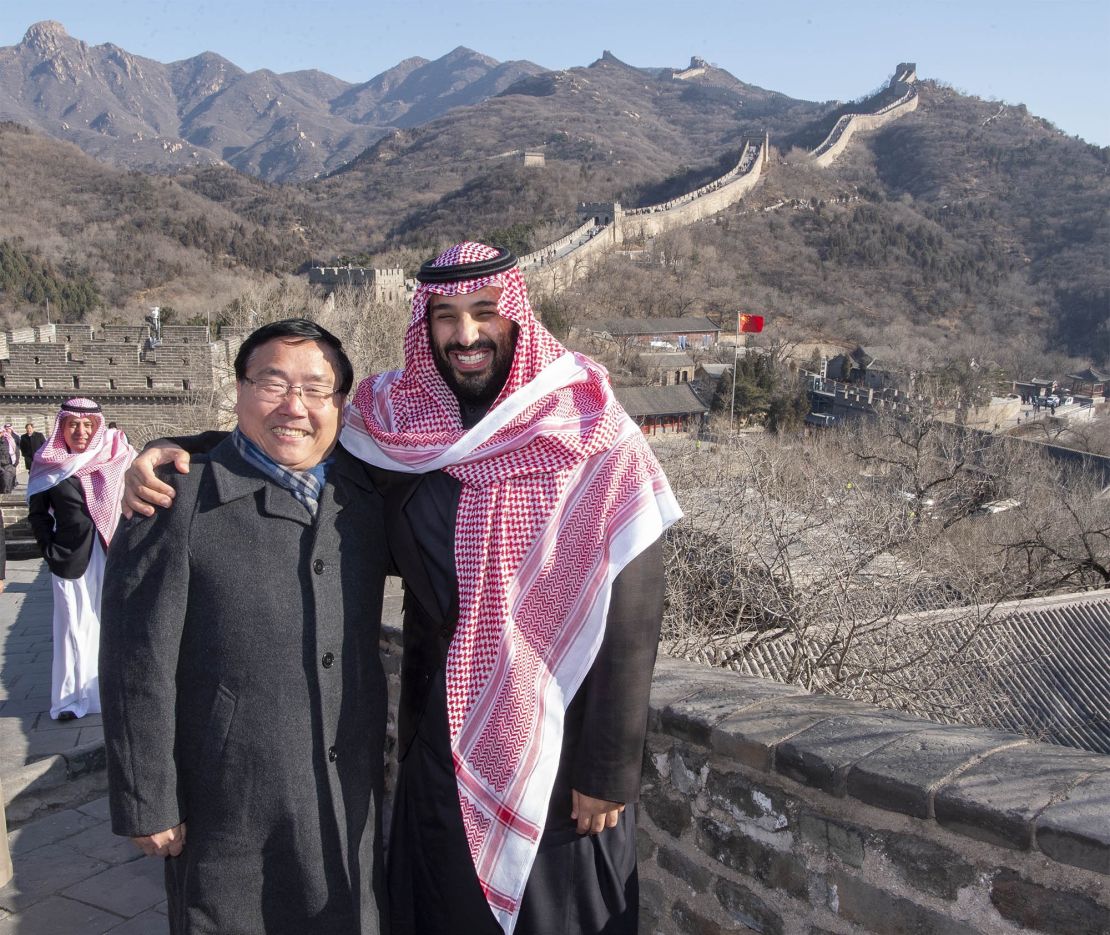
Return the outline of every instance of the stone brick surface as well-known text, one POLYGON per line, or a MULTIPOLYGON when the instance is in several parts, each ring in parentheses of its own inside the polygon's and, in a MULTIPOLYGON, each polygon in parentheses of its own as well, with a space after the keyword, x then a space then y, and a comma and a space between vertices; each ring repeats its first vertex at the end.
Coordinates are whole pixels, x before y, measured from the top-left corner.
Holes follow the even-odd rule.
POLYGON ((824 852, 830 857, 854 867, 862 867, 864 861, 866 848, 866 836, 860 829, 828 819, 811 812, 806 812, 799 817, 799 830, 802 838, 824 852))
POLYGON ((806 695, 795 697, 784 697, 761 703, 727 717, 718 723, 713 731, 712 742, 715 751, 742 764, 765 771, 771 770, 778 745, 802 731, 829 718, 854 713, 873 714, 875 709, 862 704, 831 697, 806 695))
POLYGON ((899 871, 909 886, 949 900, 955 900, 960 888, 974 884, 979 876, 974 866, 953 850, 918 837, 890 832, 880 836, 881 847, 886 857, 899 871))
POLYGON ((848 772, 846 786, 848 795, 874 806, 921 818, 932 818, 932 794, 935 787, 954 773, 993 751, 1024 742, 1019 736, 992 731, 952 727, 917 732, 898 739, 861 758, 848 772))
POLYGON ((925 727, 926 723, 915 719, 881 716, 864 717, 835 717, 817 723, 778 745, 775 757, 775 770, 795 780, 839 796, 846 796, 846 777, 852 766, 862 758, 887 745, 925 727))
POLYGON ((1084 895, 1055 888, 1051 889, 1023 880, 1014 871, 1002 870, 992 880, 990 897, 993 904, 1004 918, 1023 926, 1042 932, 1090 935, 1110 935, 1110 911, 1084 895))
POLYGON ((700 894, 706 892, 713 881, 714 875, 709 871, 675 848, 661 846, 656 856, 656 862, 661 870, 686 883, 691 889, 700 894))
POLYGON ((643 790, 641 796, 641 805, 653 822, 661 829, 676 838, 680 837, 685 830, 691 826, 692 820, 690 803, 667 795, 659 790, 643 790))
POLYGON ((126 918, 134 916, 165 900, 165 861, 160 859, 141 859, 115 866, 69 887, 63 891, 63 895, 106 910, 126 918))
MULTIPOLYGON (((719 923, 703 915, 683 901, 678 899, 672 909, 671 918, 676 926, 676 930, 684 935, 723 935, 727 932, 737 932, 734 926, 724 927, 719 923)), ((745 926, 738 931, 759 931, 745 926)))
POLYGON ((749 816, 755 825, 768 832, 778 832, 791 827, 790 815, 796 808, 797 802, 769 783, 755 784, 739 772, 724 772, 710 768, 704 788, 712 802, 734 814, 749 816))
POLYGON ((940 824, 965 835, 1005 847, 1028 850, 1032 845, 1035 818, 1049 804, 1064 797, 1090 773, 1104 771, 1107 765, 1106 758, 1076 750, 1044 744, 1011 748, 992 754, 937 790, 934 799, 935 818, 940 824))
POLYGON ((657 880, 646 878, 641 870, 639 881, 639 930, 645 932, 654 932, 660 930, 660 921, 663 917, 666 898, 662 884, 657 880))
POLYGON ((721 878, 714 889, 719 902, 731 919, 763 935, 782 935, 784 928, 781 917, 766 903, 748 888, 721 878))
POLYGON ((115 930, 115 926, 123 922, 122 918, 92 906, 61 897, 51 897, 22 912, 0 921, 0 935, 96 935, 115 930))
POLYGON ((1110 876, 1110 772, 1101 772, 1080 783, 1071 790, 1066 800, 1049 806, 1037 817, 1035 829, 1036 842, 1041 851, 1058 861, 1110 876))
POLYGON ((661 713, 662 728, 675 737, 710 746, 714 727, 728 717, 760 703, 803 694, 797 687, 784 685, 772 681, 740 676, 730 672, 718 670, 713 679, 696 693, 671 703, 661 713))
POLYGON ((782 890, 799 899, 806 899, 808 894, 807 871, 804 863, 789 850, 779 850, 721 822, 702 817, 697 819, 695 840, 698 848, 708 856, 733 870, 756 879, 773 889, 782 890))
POLYGON ((843 873, 838 873, 834 875, 835 896, 838 912, 841 917, 880 935, 982 935, 981 930, 890 893, 843 873))

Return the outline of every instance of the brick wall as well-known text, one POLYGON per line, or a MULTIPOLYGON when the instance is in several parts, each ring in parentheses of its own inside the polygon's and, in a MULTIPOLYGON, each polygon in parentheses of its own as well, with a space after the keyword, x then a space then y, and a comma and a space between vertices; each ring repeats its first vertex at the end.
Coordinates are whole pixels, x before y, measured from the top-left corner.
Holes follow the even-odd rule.
POLYGON ((76 395, 89 396, 101 403, 108 421, 115 421, 125 428, 133 442, 140 443, 163 434, 185 428, 197 428, 214 418, 209 412, 211 401, 225 391, 233 376, 233 361, 244 336, 232 335, 210 342, 206 325, 163 325, 160 344, 148 348, 149 328, 144 325, 109 325, 97 332, 87 325, 53 325, 6 333, 6 356, 0 359, 0 411, 20 427, 28 420, 47 433, 62 401, 76 395))
POLYGON ((984 933, 1110 933, 1110 757, 1044 744, 1001 732, 944 726, 762 680, 664 658, 656 670, 640 812, 643 930, 660 933, 710 933, 751 930, 767 933, 984 933))
MULTIPOLYGON (((751 931, 775 935, 975 935, 1031 933, 1098 935, 1110 932, 1110 757, 1033 742, 1001 732, 944 726, 771 682, 662 657, 656 667, 639 813, 641 931, 655 935, 710 935, 751 931)), ((388 777, 395 776, 394 749, 400 654, 400 591, 394 579, 387 589, 383 653, 390 684, 388 777)))

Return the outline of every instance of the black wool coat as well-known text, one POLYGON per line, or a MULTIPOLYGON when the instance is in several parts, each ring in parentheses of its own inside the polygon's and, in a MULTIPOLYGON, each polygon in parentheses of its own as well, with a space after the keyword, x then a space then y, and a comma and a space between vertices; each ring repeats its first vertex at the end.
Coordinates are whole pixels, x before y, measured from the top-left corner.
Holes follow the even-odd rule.
POLYGON ((62 579, 78 579, 85 573, 91 557, 93 545, 98 535, 84 498, 84 491, 79 479, 70 476, 53 487, 32 496, 29 501, 28 519, 37 542, 52 573, 62 579))
POLYGON ((314 523, 303 504, 244 462, 229 440, 195 460, 189 475, 166 475, 178 490, 173 508, 122 523, 109 551, 103 606, 100 675, 113 830, 119 835, 143 836, 186 822, 186 843, 182 856, 167 860, 170 929, 176 935, 364 935, 380 931, 384 919, 381 814, 387 686, 379 655, 380 614, 386 562, 381 500, 362 464, 337 447, 314 523))

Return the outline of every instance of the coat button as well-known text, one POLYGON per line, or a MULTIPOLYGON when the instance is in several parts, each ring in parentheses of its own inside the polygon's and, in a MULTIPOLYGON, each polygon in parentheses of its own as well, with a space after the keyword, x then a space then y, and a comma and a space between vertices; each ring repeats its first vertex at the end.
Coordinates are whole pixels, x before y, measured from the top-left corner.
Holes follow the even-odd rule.
POLYGON ((453 629, 450 625, 446 624, 440 628, 440 632, 441 636, 445 639, 450 639, 453 634, 453 629))
POLYGON ((313 568, 314 572, 318 575, 322 574, 325 568, 325 564, 323 560, 318 559, 313 562, 313 568))
POLYGON ((328 758, 330 762, 334 762, 337 760, 338 754, 335 747, 333 746, 328 748, 328 758))
POLYGON ((324 668, 329 668, 333 665, 334 661, 334 654, 330 652, 325 652, 322 657, 322 664, 324 668))

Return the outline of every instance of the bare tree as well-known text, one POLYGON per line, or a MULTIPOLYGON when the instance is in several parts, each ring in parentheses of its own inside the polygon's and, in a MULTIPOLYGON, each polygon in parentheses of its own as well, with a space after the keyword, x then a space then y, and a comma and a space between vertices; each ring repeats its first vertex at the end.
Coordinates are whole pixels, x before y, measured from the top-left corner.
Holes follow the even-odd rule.
POLYGON ((759 435, 746 437, 736 447, 668 447, 665 466, 688 516, 667 534, 668 600, 664 645, 674 653, 940 719, 988 720, 995 692, 989 675, 1007 650, 994 609, 1000 597, 996 576, 984 576, 951 546, 944 530, 968 515, 959 485, 962 472, 903 457, 886 461, 887 472, 878 472, 857 438, 833 435, 811 443, 759 435), (903 471, 914 463, 929 470, 916 479, 903 471))

